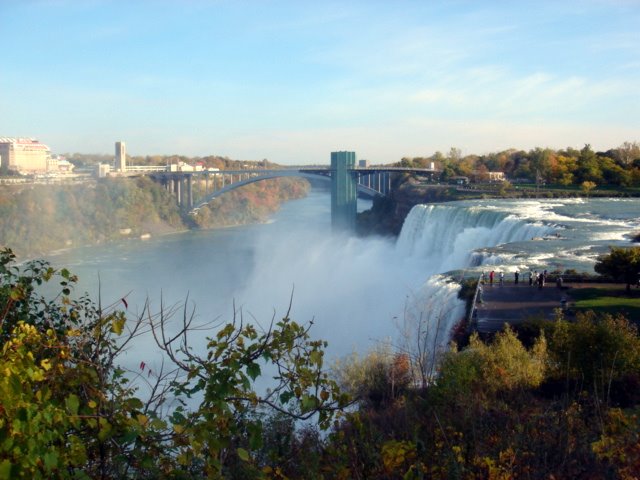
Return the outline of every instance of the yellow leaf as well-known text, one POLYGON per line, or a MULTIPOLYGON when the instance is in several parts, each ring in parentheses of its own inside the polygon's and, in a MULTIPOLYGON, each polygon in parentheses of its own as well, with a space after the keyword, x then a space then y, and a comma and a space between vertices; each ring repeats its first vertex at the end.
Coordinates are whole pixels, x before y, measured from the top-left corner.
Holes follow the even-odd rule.
POLYGON ((184 431, 185 430, 183 426, 178 424, 175 424, 173 427, 174 432, 177 434, 182 434, 184 431))
POLYGON ((45 371, 49 371, 51 368, 51 364, 49 359, 43 359, 40 364, 40 365, 45 371))
POLYGON ((97 407, 97 403, 95 401, 91 400, 88 403, 89 408, 94 409, 97 407))
POLYGON ((143 414, 138 414, 137 416, 137 420, 140 425, 144 426, 148 423, 148 419, 149 420, 147 416, 143 414))
POLYGON ((124 328, 125 320, 124 316, 119 318, 115 318, 112 323, 111 327, 111 331, 117 335, 120 335, 124 328))

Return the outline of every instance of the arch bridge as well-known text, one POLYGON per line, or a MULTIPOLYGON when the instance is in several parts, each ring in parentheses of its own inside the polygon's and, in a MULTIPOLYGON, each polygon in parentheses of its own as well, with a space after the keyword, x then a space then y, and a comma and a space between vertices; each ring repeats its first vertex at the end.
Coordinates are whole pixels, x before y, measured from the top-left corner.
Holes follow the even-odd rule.
POLYGON ((355 167, 355 154, 351 152, 333 152, 331 167, 297 167, 277 169, 208 170, 187 172, 154 172, 149 174, 154 180, 163 184, 167 190, 174 194, 180 206, 191 213, 197 211, 219 196, 248 184, 269 179, 285 177, 299 177, 313 179, 321 179, 331 183, 332 226, 342 228, 353 228, 355 225, 357 193, 373 196, 381 195, 386 196, 392 192, 392 176, 410 173, 430 176, 437 172, 433 169, 398 168, 392 167, 355 167))

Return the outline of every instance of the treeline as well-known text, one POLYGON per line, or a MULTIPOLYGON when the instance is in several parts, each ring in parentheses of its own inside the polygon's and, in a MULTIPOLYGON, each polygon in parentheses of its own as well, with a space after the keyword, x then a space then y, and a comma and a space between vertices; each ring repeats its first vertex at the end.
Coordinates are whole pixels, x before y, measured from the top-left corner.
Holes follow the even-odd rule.
POLYGON ((206 346, 200 342, 205 327, 194 323, 194 315, 170 319, 181 307, 159 312, 144 311, 137 316, 95 305, 87 298, 74 300, 71 292, 77 279, 66 269, 56 271, 44 262, 32 262, 17 270, 11 252, 0 252, 0 368, 3 373, 0 383, 0 478, 8 478, 307 479, 550 479, 596 478, 631 479, 640 471, 639 424, 636 411, 640 404, 640 339, 636 328, 622 317, 582 315, 568 321, 560 315, 555 321, 535 320, 488 338, 464 337, 447 352, 436 351, 423 339, 424 319, 418 319, 398 350, 380 349, 363 356, 352 355, 328 369, 324 355, 326 343, 310 338, 310 325, 300 325, 287 316, 261 328, 245 322, 240 314, 229 323, 210 326, 206 346), (141 333, 151 331, 164 360, 150 366, 144 362, 128 373, 120 366, 123 354, 141 333), (58 282, 59 295, 50 300, 37 296, 37 285, 58 282))
POLYGON ((148 233, 154 235, 191 228, 207 228, 258 222, 263 221, 278 209, 281 202, 293 198, 299 198, 307 193, 308 184, 304 181, 293 179, 277 179, 251 184, 222 196, 203 209, 194 217, 179 209, 174 197, 159 185, 146 177, 134 178, 109 178, 72 185, 29 185, 7 186, 0 188, 0 245, 12 246, 17 254, 22 257, 42 255, 56 249, 98 243, 139 236, 148 233))
POLYGON ((547 148, 537 148, 527 151, 513 149, 485 155, 468 155, 463 157, 459 149, 452 148, 447 155, 437 152, 430 157, 404 158, 395 165, 406 167, 428 168, 433 161, 441 171, 443 180, 456 176, 465 176, 482 180, 489 179, 488 172, 502 171, 511 180, 538 183, 556 184, 566 186, 581 185, 585 182, 593 182, 596 186, 640 187, 640 144, 626 142, 619 147, 602 152, 594 152, 589 144, 578 150, 570 147, 563 150, 555 150, 547 148))

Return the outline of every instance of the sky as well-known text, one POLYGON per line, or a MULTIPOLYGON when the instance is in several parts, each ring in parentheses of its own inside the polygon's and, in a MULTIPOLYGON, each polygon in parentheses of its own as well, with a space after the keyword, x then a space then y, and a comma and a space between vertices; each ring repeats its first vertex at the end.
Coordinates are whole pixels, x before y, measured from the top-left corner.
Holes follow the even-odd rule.
POLYGON ((0 0, 0 51, 0 136, 34 137, 47 144, 54 153, 113 153, 115 140, 126 141, 128 155, 218 155, 240 160, 268 160, 282 164, 328 164, 331 151, 348 150, 375 164, 460 149, 463 154, 484 154, 509 149, 582 147, 588 143, 596 150, 606 150, 640 138, 640 0, 438 1, 288 1, 0 0))

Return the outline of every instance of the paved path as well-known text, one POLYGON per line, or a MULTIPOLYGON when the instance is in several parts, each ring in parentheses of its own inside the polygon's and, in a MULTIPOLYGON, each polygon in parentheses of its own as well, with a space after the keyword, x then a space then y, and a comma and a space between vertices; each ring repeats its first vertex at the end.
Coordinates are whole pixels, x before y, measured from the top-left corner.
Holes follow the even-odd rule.
POLYGON ((497 282, 493 286, 485 284, 482 291, 482 303, 477 302, 477 330, 481 333, 488 333, 497 331, 502 329, 504 323, 517 324, 534 317, 542 316, 549 319, 554 318, 554 310, 561 307, 561 298, 566 298, 567 302, 571 302, 567 289, 559 289, 553 284, 548 284, 540 290, 537 286, 530 286, 526 283, 521 283, 517 285, 510 283, 500 286, 497 282))

